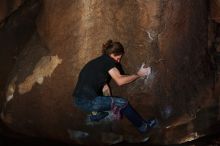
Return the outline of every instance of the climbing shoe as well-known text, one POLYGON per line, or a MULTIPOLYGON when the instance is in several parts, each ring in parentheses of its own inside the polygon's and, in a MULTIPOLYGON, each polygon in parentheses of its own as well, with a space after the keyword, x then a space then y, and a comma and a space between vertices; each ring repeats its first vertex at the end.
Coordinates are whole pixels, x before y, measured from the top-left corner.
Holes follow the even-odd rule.
POLYGON ((105 118, 105 117, 109 115, 109 113, 107 112, 92 112, 89 116, 90 120, 92 121, 96 121, 96 122, 100 121, 100 120, 105 118))
POLYGON ((149 119, 151 120, 147 120, 144 122, 143 123, 139 128, 138 126, 138 131, 143 134, 146 133, 148 133, 150 130, 158 125, 158 120, 156 119, 149 119))

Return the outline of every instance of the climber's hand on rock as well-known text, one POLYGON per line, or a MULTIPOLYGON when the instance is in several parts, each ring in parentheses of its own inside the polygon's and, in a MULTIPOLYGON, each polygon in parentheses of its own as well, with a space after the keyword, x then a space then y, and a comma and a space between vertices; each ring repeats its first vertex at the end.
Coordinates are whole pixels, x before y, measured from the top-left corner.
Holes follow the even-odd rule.
POLYGON ((147 70, 145 76, 149 76, 151 73, 151 67, 147 67, 146 70, 147 70))
POLYGON ((151 72, 151 67, 147 67, 147 68, 144 67, 145 65, 143 62, 140 68, 137 73, 138 76, 142 77, 149 76, 149 75, 151 72))

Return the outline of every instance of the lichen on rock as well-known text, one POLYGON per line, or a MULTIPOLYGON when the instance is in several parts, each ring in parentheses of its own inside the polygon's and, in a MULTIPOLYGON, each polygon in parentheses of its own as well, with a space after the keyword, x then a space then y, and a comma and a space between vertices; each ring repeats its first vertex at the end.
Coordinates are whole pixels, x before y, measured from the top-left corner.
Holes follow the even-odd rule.
POLYGON ((51 77, 52 74, 58 65, 62 63, 62 59, 60 59, 57 55, 55 56, 46 56, 42 57, 38 63, 36 65, 33 71, 33 73, 26 78, 25 81, 18 85, 18 90, 20 94, 23 94, 29 92, 31 90, 35 83, 42 84, 45 77, 51 77))

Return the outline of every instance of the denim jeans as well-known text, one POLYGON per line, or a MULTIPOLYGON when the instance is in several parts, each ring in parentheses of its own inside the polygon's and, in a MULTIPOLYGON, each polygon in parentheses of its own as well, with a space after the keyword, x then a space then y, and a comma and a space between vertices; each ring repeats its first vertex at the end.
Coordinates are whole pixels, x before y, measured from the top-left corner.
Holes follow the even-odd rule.
POLYGON ((76 107, 77 107, 86 112, 90 112, 95 111, 99 112, 104 111, 109 111, 112 109, 112 105, 113 105, 121 109, 121 111, 122 115, 126 116, 127 119, 133 123, 135 127, 139 127, 143 124, 144 120, 143 119, 134 109, 128 102, 127 99, 119 97, 109 96, 99 96, 91 100, 89 99, 75 97, 74 104, 75 102, 76 107))
POLYGON ((96 112, 103 111, 107 111, 111 110, 111 104, 112 100, 111 97, 107 96, 99 96, 94 99, 90 100, 91 99, 80 98, 76 97, 75 100, 75 105, 82 110, 87 112, 98 111, 96 112))

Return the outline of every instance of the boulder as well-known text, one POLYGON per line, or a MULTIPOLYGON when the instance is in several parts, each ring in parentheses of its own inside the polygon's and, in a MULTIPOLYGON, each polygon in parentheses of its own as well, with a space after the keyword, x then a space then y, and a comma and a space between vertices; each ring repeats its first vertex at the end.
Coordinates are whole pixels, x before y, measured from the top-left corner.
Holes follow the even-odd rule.
POLYGON ((210 0, 210 19, 215 21, 216 23, 220 23, 220 0, 210 0))
POLYGON ((21 6, 23 4, 24 0, 0 0, 0 5, 1 3, 0 8, 0 23, 2 20, 3 22, 5 18, 6 19, 7 16, 10 16, 10 14, 17 10, 19 6, 21 6))
MULTIPOLYGON (((83 144, 113 144, 125 141, 131 143, 139 143, 144 139, 127 119, 119 121, 90 124, 86 121, 87 114, 74 107, 72 94, 81 68, 90 60, 101 54, 101 46, 109 39, 122 42, 126 52, 122 62, 125 72, 130 74, 135 73, 143 61, 152 68, 152 74, 147 78, 139 79, 132 83, 119 88, 112 81, 111 86, 113 94, 127 98, 143 117, 156 117, 161 124, 156 129, 152 130, 150 142, 160 144, 172 144, 188 142, 217 131, 219 120, 219 83, 215 80, 214 72, 210 67, 211 62, 207 53, 207 32, 208 22, 207 0, 190 1, 192 0, 171 0, 167 1, 151 0, 128 0, 124 1, 112 0, 77 0, 73 1, 67 0, 42 0, 42 6, 36 21, 37 28, 32 31, 28 41, 24 42, 8 79, 8 83, 5 87, 4 105, 1 114, 1 118, 8 127, 23 134, 61 140, 67 142, 83 144)), ((32 21, 35 22, 35 16, 32 21)))

